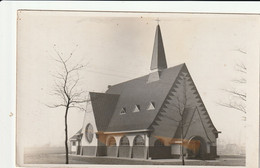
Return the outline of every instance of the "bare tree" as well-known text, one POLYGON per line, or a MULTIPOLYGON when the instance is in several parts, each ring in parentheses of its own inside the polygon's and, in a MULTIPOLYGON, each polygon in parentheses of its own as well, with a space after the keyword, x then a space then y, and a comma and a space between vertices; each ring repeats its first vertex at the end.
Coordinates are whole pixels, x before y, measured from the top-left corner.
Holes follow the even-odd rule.
POLYGON ((176 112, 178 116, 179 117, 172 117, 168 115, 166 117, 171 120, 175 121, 179 127, 180 131, 180 142, 181 140, 180 148, 180 152, 182 163, 182 165, 185 165, 184 152, 184 140, 186 135, 185 134, 184 130, 192 121, 185 122, 185 110, 188 110, 186 109, 191 108, 191 105, 188 104, 190 97, 188 97, 187 89, 188 85, 187 82, 188 74, 184 72, 182 77, 181 75, 181 79, 179 87, 180 91, 181 92, 176 92, 176 93, 173 98, 174 103, 172 104, 172 108, 169 108, 172 110, 176 112))
POLYGON ((75 50, 73 51, 65 58, 61 52, 57 51, 55 44, 54 46, 54 50, 56 54, 56 58, 53 59, 59 64, 56 64, 60 66, 60 70, 55 74, 53 76, 55 80, 55 85, 53 89, 52 95, 57 97, 59 101, 58 102, 47 106, 51 108, 56 108, 63 107, 65 110, 65 140, 66 160, 66 164, 70 163, 69 162, 68 149, 68 115, 70 109, 73 108, 77 108, 77 109, 85 111, 85 103, 89 101, 87 100, 86 95, 86 91, 79 89, 78 83, 80 78, 79 75, 79 71, 83 69, 86 65, 72 63, 71 59, 75 50))
POLYGON ((233 83, 234 87, 227 89, 221 89, 230 95, 230 97, 229 101, 225 102, 219 102, 218 104, 225 107, 230 108, 243 113, 246 114, 246 93, 244 87, 246 83, 247 82, 245 77, 247 72, 247 70, 246 66, 242 63, 239 63, 235 65, 235 69, 238 73, 239 74, 239 78, 233 79, 231 82, 233 83))

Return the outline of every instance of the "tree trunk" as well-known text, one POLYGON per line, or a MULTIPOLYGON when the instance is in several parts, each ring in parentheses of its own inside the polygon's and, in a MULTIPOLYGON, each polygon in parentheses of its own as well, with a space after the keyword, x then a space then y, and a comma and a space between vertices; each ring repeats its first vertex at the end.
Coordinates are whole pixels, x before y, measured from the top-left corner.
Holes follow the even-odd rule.
POLYGON ((183 150, 183 144, 184 146, 183 141, 183 118, 181 121, 181 153, 182 165, 185 165, 184 157, 183 150))
POLYGON ((67 126, 68 128, 67 122, 67 118, 69 107, 69 105, 66 106, 65 119, 65 144, 66 158, 66 164, 69 164, 68 147, 68 141, 67 143, 68 139, 68 130, 67 126))
POLYGON ((184 157, 183 150, 183 145, 182 147, 182 165, 185 165, 184 157))

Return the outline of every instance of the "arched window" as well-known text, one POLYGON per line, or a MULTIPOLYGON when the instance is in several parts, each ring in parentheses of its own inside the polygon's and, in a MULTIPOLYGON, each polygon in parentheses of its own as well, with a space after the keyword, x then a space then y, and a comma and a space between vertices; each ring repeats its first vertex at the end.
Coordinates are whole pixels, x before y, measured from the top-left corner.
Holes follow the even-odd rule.
POLYGON ((88 123, 85 129, 85 136, 88 142, 91 143, 93 139, 93 135, 94 131, 93 130, 93 126, 89 123, 88 123))
POLYGON ((129 146, 129 141, 127 137, 125 136, 121 138, 120 141, 120 146, 129 146))
POLYGON ((116 146, 116 141, 114 137, 110 137, 108 140, 108 144, 107 142, 108 146, 116 146))
POLYGON ((154 146, 164 146, 164 144, 163 140, 159 139, 157 139, 154 144, 154 146))
POLYGON ((138 135, 134 138, 134 143, 133 141, 134 146, 144 146, 145 144, 145 142, 142 136, 138 135))

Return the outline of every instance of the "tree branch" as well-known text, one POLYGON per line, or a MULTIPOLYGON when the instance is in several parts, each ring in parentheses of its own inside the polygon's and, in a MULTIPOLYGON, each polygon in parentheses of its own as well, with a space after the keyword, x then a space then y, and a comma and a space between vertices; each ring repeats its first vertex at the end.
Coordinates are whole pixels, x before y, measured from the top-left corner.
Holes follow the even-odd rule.
POLYGON ((235 70, 239 72, 246 73, 247 73, 247 69, 245 65, 246 64, 240 63, 235 65, 235 70))
POLYGON ((231 94, 236 96, 240 98, 241 100, 246 101, 246 93, 241 93, 235 90, 221 89, 229 93, 231 93, 231 94))
POLYGON ((58 104, 56 105, 46 105, 47 107, 52 108, 65 107, 67 106, 63 104, 58 104))
POLYGON ((242 112, 246 114, 246 107, 243 105, 235 103, 229 102, 231 103, 216 103, 218 104, 225 107, 237 110, 242 112))
POLYGON ((85 103, 90 101, 88 100, 73 100, 69 102, 73 103, 85 103))
POLYGON ((233 79, 232 82, 236 83, 245 84, 247 82, 245 78, 241 78, 239 79, 233 79))
POLYGON ((86 111, 86 109, 82 107, 74 105, 70 105, 69 108, 76 108, 83 111, 86 111))
POLYGON ((174 118, 167 115, 164 115, 165 117, 169 119, 179 123, 181 120, 182 119, 178 120, 174 119, 174 118))

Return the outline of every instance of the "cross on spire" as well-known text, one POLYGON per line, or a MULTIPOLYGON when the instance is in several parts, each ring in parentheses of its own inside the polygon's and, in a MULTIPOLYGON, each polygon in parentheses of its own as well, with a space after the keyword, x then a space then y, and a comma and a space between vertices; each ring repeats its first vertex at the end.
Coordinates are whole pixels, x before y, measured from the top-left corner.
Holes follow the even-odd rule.
POLYGON ((158 26, 159 25, 160 19, 158 18, 154 21, 157 21, 158 26))

